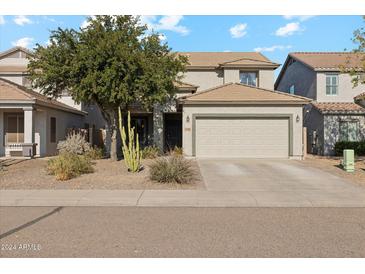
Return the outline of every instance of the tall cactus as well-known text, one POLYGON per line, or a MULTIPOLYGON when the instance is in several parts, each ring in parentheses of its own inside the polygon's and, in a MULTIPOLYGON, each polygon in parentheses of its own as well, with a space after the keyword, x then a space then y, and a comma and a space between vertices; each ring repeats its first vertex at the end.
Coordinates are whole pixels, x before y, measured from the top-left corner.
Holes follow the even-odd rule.
POLYGON ((119 109, 119 128, 121 133, 122 141, 122 149, 124 157, 124 160, 127 167, 130 172, 136 172, 140 171, 141 167, 141 155, 140 151, 138 133, 136 134, 136 138, 134 138, 135 134, 135 127, 131 128, 131 124, 130 113, 128 110, 128 121, 127 125, 128 133, 128 144, 126 136, 127 138, 125 127, 123 126, 122 119, 122 114, 120 108, 119 109))

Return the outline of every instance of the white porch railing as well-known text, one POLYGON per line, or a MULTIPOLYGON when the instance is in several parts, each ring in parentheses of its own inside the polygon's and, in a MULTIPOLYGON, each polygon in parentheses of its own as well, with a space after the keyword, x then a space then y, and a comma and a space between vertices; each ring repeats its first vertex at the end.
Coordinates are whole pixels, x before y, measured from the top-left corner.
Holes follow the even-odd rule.
POLYGON ((8 156, 33 156, 35 153, 35 151, 32 151, 35 149, 33 144, 25 143, 7 143, 5 146, 5 155, 8 156), (26 155, 24 155, 24 148, 29 148, 29 152, 26 153, 26 155))

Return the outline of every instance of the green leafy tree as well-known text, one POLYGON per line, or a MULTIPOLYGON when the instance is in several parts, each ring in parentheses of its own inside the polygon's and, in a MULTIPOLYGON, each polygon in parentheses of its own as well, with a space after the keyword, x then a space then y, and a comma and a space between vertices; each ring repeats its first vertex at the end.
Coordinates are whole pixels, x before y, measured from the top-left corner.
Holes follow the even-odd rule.
MULTIPOLYGON (((348 73, 352 76, 352 82, 354 86, 358 86, 360 84, 365 84, 365 77, 360 77, 360 73, 365 73, 365 29, 364 27, 360 27, 354 31, 352 41, 358 46, 352 51, 356 54, 347 60, 347 65, 342 65, 341 68, 342 71, 348 73), (357 59, 357 63, 361 63, 359 67, 353 67, 347 68, 349 63, 355 60, 350 60, 352 59, 357 59)), ((365 23, 365 16, 363 16, 363 19, 365 23)))
POLYGON ((173 98, 176 92, 174 82, 179 81, 187 61, 186 57, 172 52, 166 43, 161 43, 158 33, 148 32, 147 27, 140 23, 139 17, 129 16, 98 16, 88 18, 88 26, 79 30, 59 28, 51 32, 49 45, 45 47, 37 44, 33 54, 30 58, 29 67, 30 77, 35 88, 39 88, 43 94, 57 98, 62 92, 67 91, 77 103, 95 104, 99 107, 111 134, 111 158, 117 160, 118 112, 119 106, 125 114, 132 104, 138 103, 146 110, 151 110, 155 104, 162 104, 173 98))

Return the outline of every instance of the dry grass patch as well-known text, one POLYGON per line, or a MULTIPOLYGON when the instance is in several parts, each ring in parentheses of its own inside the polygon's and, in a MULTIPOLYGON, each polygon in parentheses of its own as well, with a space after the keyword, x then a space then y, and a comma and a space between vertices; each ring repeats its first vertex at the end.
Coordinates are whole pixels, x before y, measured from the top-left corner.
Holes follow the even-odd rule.
POLYGON ((41 158, 22 161, 16 164, 6 166, 5 171, 0 174, 0 189, 106 189, 111 190, 115 189, 124 190, 136 190, 151 189, 162 190, 203 189, 205 188, 197 162, 191 159, 192 166, 197 175, 195 180, 187 184, 181 184, 173 183, 167 184, 152 182, 149 177, 149 167, 154 160, 143 160, 142 163, 144 169, 137 173, 132 173, 128 172, 123 161, 119 161, 115 162, 108 159, 92 160, 94 173, 83 174, 66 181, 57 181, 54 175, 49 175, 47 171, 47 162, 50 158, 41 158))
POLYGON ((185 159, 181 156, 172 156, 166 157, 159 158, 153 162, 150 166, 150 178, 152 181, 156 181, 160 183, 169 183, 186 184, 194 181, 196 175, 190 161, 185 159))

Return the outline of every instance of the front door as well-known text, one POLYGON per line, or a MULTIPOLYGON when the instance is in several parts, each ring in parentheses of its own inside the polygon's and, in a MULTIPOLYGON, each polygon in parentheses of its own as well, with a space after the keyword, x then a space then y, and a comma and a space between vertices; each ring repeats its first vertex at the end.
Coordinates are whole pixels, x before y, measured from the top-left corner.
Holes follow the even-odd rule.
POLYGON ((182 147, 182 113, 165 113, 164 118, 164 130, 165 134, 164 138, 165 142, 164 143, 164 147, 165 151, 168 151, 173 149, 176 147, 182 147))
POLYGON ((131 125, 132 129, 133 127, 135 128, 135 132, 138 134, 139 142, 140 146, 143 147, 148 145, 148 121, 147 117, 143 116, 135 117, 132 116, 131 119, 131 125))

